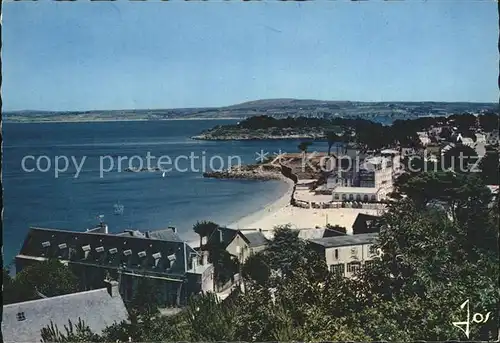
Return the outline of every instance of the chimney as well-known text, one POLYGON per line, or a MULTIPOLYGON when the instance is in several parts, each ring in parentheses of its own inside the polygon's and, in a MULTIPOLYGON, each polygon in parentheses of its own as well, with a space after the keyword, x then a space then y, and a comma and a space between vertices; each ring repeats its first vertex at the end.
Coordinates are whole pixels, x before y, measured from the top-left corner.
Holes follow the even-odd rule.
POLYGON ((177 233, 177 231, 175 227, 170 227, 172 226, 168 227, 168 229, 170 229, 175 233, 177 233))
POLYGON ((106 286, 108 292, 111 297, 115 297, 119 296, 119 283, 116 281, 107 279, 103 282, 105 282, 106 286))

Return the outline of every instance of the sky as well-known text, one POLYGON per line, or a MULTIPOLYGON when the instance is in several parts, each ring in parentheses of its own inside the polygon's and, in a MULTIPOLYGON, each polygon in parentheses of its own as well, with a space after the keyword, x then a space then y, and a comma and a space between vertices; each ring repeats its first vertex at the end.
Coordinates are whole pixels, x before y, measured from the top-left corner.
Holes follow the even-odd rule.
POLYGON ((498 24, 497 3, 492 0, 365 1, 361 2, 327 1, 304 2, 180 1, 57 2, 41 0, 36 2, 24 1, 3 3, 2 54, 2 86, 3 110, 85 110, 146 109, 224 106, 258 99, 283 98, 365 101, 447 101, 498 102, 498 24))

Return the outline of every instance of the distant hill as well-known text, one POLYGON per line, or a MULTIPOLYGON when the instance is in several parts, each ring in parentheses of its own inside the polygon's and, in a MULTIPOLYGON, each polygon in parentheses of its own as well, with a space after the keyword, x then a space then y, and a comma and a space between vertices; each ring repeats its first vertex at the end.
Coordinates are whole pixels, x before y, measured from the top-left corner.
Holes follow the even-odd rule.
POLYGON ((135 110, 89 111, 69 111, 65 112, 28 110, 22 111, 2 112, 3 120, 7 122, 47 122, 62 121, 66 122, 97 121, 155 120, 188 119, 204 119, 245 118, 258 115, 268 115, 276 118, 297 117, 301 116, 321 118, 338 117, 361 117, 366 119, 386 117, 392 120, 397 119, 404 119, 421 116, 438 116, 456 113, 477 113, 487 110, 497 111, 498 104, 492 103, 477 103, 457 102, 453 103, 441 102, 365 102, 343 101, 330 101, 307 99, 284 99, 265 99, 246 102, 228 106, 213 108, 144 109, 135 110))
POLYGON ((262 108, 285 107, 299 107, 322 106, 338 106, 340 109, 340 106, 348 106, 352 103, 349 101, 327 101, 307 99, 290 99, 285 98, 283 99, 267 99, 251 101, 225 107, 225 109, 241 109, 262 108))

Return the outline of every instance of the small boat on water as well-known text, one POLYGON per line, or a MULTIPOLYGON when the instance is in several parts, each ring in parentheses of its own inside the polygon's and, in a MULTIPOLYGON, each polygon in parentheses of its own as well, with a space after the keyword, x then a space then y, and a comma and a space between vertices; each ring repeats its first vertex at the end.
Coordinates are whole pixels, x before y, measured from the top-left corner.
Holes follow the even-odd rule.
POLYGON ((117 215, 122 215, 124 211, 124 206, 121 204, 118 203, 114 205, 114 214, 117 215))

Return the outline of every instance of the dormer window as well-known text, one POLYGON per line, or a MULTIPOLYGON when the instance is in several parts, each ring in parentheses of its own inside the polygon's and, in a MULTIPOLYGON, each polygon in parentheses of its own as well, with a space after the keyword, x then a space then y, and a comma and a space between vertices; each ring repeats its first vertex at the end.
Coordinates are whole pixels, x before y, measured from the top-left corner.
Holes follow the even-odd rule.
POLYGON ((103 246, 99 246, 101 247, 97 247, 96 250, 95 248, 96 252, 100 253, 104 252, 104 247, 103 246))
POLYGON ((50 241, 44 241, 46 242, 42 242, 42 247, 45 248, 50 247, 51 245, 50 241))
POLYGON ((118 252, 117 248, 111 248, 110 250, 109 248, 109 253, 112 254, 116 254, 118 252))
POLYGON ((171 268, 173 264, 174 264, 176 260, 176 255, 174 254, 170 254, 172 255, 168 255, 167 258, 169 262, 169 264, 168 268, 171 268))
POLYGON ((82 246, 82 250, 84 251, 84 259, 87 259, 91 250, 91 249, 90 245, 84 245, 86 246, 82 246))
POLYGON ((151 256, 154 258, 154 268, 158 267, 159 262, 161 258, 161 253, 159 252, 155 253, 151 256))
POLYGON ((128 256, 132 254, 132 250, 130 249, 126 249, 128 250, 123 251, 123 254, 126 256, 128 256))
POLYGON ((146 257, 146 252, 144 251, 140 251, 138 254, 139 257, 141 258, 146 257))

